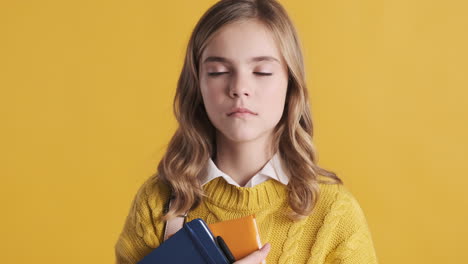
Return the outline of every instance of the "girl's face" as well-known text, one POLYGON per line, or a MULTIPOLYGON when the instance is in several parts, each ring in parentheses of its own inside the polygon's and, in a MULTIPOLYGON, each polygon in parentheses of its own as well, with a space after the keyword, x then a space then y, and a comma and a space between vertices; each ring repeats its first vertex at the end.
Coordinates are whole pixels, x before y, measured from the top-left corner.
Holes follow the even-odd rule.
POLYGON ((271 34, 265 26, 256 20, 245 20, 224 26, 215 34, 206 47, 201 57, 199 70, 200 87, 206 111, 210 120, 223 137, 235 142, 251 141, 263 136, 269 136, 281 118, 285 103, 288 81, 288 74, 287 67, 271 34), (255 114, 230 114, 236 107, 247 108, 255 114))

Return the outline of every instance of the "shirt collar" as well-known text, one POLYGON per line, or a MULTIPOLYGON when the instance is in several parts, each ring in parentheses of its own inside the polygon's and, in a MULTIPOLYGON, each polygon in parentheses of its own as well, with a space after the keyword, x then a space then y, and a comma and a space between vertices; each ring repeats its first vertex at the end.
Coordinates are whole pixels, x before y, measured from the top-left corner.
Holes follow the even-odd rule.
MULTIPOLYGON (((281 165, 279 153, 277 152, 265 165, 257 174, 252 177, 252 179, 255 177, 265 176, 276 180, 285 185, 287 185, 289 181, 289 178, 283 169, 281 165)), ((212 158, 210 158, 207 165, 207 169, 203 179, 200 181, 203 186, 215 178, 222 177, 229 183, 236 186, 240 185, 236 182, 228 175, 219 169, 213 161, 212 158)))

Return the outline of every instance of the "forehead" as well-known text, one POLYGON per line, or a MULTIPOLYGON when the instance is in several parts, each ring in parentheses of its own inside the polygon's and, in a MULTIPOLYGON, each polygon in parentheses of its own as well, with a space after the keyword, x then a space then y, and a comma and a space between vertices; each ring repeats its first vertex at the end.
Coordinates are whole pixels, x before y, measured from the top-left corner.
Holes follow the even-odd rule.
MULTIPOLYGON (((272 57, 273 59, 266 60, 273 62, 276 60, 281 63, 281 54, 276 42, 272 34, 268 28, 258 20, 244 20, 231 23, 223 26, 216 32, 208 43, 202 54, 201 63, 205 61, 207 57, 221 57, 228 58, 228 61, 234 63, 249 63, 253 61, 252 58, 259 57, 272 57)), ((219 60, 210 60, 213 61, 221 61, 219 60)))

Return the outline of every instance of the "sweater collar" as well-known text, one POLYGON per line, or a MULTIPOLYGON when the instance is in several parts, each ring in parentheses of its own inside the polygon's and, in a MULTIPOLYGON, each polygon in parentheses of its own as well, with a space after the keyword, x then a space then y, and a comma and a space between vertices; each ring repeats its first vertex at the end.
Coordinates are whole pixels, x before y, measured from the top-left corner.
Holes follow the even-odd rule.
POLYGON ((255 211, 267 208, 271 209, 281 205, 287 201, 287 186, 273 179, 269 179, 252 187, 239 187, 229 183, 222 177, 217 177, 203 186, 206 201, 219 207, 239 211, 255 211))

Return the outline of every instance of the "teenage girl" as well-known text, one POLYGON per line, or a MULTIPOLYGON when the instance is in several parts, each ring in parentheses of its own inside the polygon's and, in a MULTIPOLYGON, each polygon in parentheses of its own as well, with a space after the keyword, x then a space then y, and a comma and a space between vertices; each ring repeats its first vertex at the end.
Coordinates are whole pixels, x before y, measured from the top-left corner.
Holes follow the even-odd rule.
POLYGON ((174 101, 174 113, 179 125, 168 146, 167 151, 158 165, 157 172, 140 187, 133 201, 123 229, 115 245, 116 263, 136 263, 164 241, 165 222, 184 214, 186 222, 200 217, 208 224, 255 214, 263 247, 235 263, 240 264, 257 264, 265 260, 268 264, 281 263, 331 263, 362 264, 377 263, 374 246, 365 216, 358 202, 336 174, 317 166, 317 153, 312 141, 313 129, 300 42, 292 22, 279 2, 272 0, 222 0, 213 5, 201 18, 191 34, 174 101), (169 211, 165 213, 164 208, 172 194, 173 198, 169 211))

